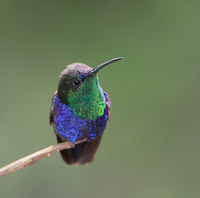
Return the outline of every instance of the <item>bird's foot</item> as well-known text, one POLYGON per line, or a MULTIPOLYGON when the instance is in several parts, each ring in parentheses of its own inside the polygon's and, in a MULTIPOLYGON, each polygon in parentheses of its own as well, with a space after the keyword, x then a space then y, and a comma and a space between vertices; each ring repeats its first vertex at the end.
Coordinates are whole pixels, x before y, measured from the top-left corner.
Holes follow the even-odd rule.
POLYGON ((74 148, 76 144, 72 142, 69 141, 70 147, 73 148, 74 148))

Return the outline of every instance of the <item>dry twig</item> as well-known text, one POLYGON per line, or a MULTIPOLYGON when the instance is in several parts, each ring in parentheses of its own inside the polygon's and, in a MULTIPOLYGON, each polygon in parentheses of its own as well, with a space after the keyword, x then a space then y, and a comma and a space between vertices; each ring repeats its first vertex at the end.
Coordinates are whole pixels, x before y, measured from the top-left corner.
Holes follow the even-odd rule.
MULTIPOLYGON (((73 145, 69 142, 63 142, 65 143, 61 143, 54 145, 52 145, 48 147, 31 154, 9 164, 1 168, 0 169, 0 177, 2 177, 6 175, 10 174, 19 170, 20 170, 25 167, 28 166, 32 165, 39 160, 47 156, 51 156, 49 155, 55 152, 58 152, 62 150, 71 148, 72 146, 73 145)), ((80 143, 86 141, 84 140, 80 141, 75 144, 80 143)))

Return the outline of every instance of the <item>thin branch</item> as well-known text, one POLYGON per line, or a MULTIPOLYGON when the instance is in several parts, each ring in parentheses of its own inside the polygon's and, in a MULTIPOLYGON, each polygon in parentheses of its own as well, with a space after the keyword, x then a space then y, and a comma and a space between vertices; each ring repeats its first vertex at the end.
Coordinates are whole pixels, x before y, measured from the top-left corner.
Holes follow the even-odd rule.
MULTIPOLYGON (((55 152, 58 152, 65 149, 69 149, 73 146, 71 142, 62 142, 64 143, 55 144, 57 145, 52 145, 48 147, 31 154, 9 164, 1 168, 0 169, 0 177, 7 175, 22 169, 23 168, 27 166, 33 165, 34 163, 43 158, 50 155, 55 152)), ((80 143, 86 141, 84 140, 80 141, 75 144, 80 143)))

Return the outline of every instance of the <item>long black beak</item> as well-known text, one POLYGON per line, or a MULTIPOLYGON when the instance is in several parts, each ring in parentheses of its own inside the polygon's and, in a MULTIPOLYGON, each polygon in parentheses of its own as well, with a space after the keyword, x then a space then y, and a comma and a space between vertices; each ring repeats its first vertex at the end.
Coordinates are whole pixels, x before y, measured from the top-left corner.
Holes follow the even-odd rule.
POLYGON ((95 75, 95 73, 96 75, 98 71, 104 67, 119 60, 123 59, 123 57, 117 57, 119 58, 115 58, 108 61, 94 68, 89 72, 88 73, 87 77, 85 78, 89 78, 95 75))

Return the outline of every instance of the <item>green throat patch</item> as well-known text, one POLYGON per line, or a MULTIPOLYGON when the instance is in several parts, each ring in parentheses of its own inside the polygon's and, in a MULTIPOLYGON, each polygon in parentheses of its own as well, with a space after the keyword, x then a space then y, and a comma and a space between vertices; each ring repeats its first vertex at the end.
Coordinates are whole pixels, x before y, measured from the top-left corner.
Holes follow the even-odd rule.
POLYGON ((98 116, 102 116, 104 114, 105 104, 104 94, 99 84, 97 75, 96 77, 95 75, 90 81, 85 80, 76 91, 69 90, 68 99, 69 105, 72 109, 76 115, 83 119, 88 119, 95 120, 98 116))

